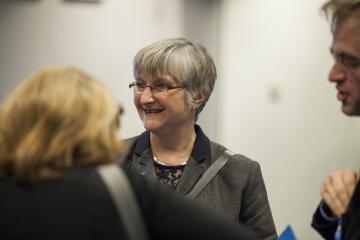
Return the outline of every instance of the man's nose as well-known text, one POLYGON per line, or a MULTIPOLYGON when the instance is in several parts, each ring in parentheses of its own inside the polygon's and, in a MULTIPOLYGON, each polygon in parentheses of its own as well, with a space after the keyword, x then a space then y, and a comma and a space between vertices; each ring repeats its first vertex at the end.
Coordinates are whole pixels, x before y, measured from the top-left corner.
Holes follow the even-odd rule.
POLYGON ((328 78, 330 82, 335 82, 344 81, 346 77, 346 70, 345 66, 344 66, 340 63, 339 62, 335 62, 330 71, 329 74, 328 78))

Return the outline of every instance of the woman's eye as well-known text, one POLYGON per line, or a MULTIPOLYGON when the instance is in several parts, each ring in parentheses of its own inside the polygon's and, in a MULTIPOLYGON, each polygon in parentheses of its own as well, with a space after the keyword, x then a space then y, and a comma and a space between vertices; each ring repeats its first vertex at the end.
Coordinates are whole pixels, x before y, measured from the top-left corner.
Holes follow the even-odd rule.
POLYGON ((138 88, 142 88, 141 89, 146 87, 146 84, 142 82, 137 82, 136 85, 138 88))
POLYGON ((158 91, 163 91, 167 89, 167 85, 163 83, 158 83, 154 85, 154 88, 158 91))

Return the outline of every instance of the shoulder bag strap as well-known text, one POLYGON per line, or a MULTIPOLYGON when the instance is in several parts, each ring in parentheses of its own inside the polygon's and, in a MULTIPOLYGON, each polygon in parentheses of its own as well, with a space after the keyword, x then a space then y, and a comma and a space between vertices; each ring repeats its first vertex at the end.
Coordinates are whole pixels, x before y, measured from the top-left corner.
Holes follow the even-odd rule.
POLYGON ((206 171, 203 175, 198 181, 193 188, 186 196, 186 197, 190 199, 194 199, 204 188, 218 172, 227 162, 234 154, 233 152, 229 150, 225 150, 206 171))
POLYGON ((109 164, 97 167, 97 171, 108 190, 111 196, 116 208, 119 217, 124 226, 127 235, 130 240, 147 240, 149 239, 147 230, 145 225, 139 208, 138 203, 130 183, 127 177, 123 171, 118 164, 109 164))

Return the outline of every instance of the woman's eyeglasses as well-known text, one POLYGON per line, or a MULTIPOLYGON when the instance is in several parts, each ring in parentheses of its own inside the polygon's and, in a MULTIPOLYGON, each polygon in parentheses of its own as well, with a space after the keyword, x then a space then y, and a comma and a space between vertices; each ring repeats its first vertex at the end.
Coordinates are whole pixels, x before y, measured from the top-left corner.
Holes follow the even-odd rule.
POLYGON ((129 88, 132 88, 135 94, 142 94, 148 86, 150 88, 151 92, 155 94, 160 93, 165 93, 169 90, 181 88, 182 88, 186 87, 184 85, 176 86, 169 86, 168 84, 159 82, 160 83, 156 83, 153 85, 146 85, 146 82, 136 81, 129 84, 129 88))

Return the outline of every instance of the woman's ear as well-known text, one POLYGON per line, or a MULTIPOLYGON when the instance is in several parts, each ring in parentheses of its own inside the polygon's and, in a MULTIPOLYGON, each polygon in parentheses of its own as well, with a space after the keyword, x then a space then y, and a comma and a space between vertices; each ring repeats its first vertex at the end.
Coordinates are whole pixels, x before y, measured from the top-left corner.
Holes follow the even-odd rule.
POLYGON ((196 98, 192 101, 193 108, 196 109, 205 101, 205 97, 203 96, 204 95, 198 94, 196 98))

